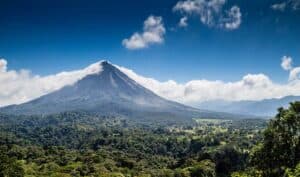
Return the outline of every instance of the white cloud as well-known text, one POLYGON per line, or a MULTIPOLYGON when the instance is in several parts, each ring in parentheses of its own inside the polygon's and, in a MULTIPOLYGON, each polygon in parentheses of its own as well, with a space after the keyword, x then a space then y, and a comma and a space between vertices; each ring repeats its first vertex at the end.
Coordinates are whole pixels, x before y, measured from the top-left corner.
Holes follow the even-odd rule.
POLYGON ((221 21, 223 21, 219 24, 223 27, 229 30, 233 30, 239 28, 239 27, 242 22, 242 15, 240 11, 240 8, 237 6, 232 6, 230 10, 226 12, 226 17, 222 18, 221 21))
POLYGON ((23 69, 19 71, 11 70, 6 69, 7 62, 3 58, 0 62, 0 70, 3 70, 0 73, 0 106, 12 104, 17 104, 25 102, 51 92, 60 88, 66 85, 69 85, 74 83, 78 80, 89 74, 96 73, 101 71, 101 66, 99 62, 91 65, 83 69, 79 70, 65 72, 61 72, 53 75, 44 76, 34 75, 29 71, 23 69))
POLYGON ((226 2, 226 0, 187 0, 183 1, 179 1, 173 8, 174 11, 177 11, 185 15, 195 15, 200 17, 200 21, 205 25, 209 26, 210 27, 216 27, 231 30, 239 28, 240 25, 242 21, 242 13, 240 12, 240 8, 237 6, 232 6, 229 10, 225 11, 223 9, 224 5, 226 2))
POLYGON ((179 27, 184 27, 188 26, 187 21, 188 20, 187 16, 185 16, 181 18, 178 24, 179 27))
POLYGON ((286 0, 288 1, 283 1, 285 2, 278 3, 271 5, 271 7, 273 10, 282 11, 282 12, 286 10, 286 9, 290 9, 296 11, 294 10, 299 10, 300 8, 300 0, 286 0))
POLYGON ((285 10, 287 5, 286 2, 282 2, 284 3, 280 3, 271 5, 271 7, 273 10, 284 11, 285 10))
POLYGON ((292 68, 290 71, 289 80, 292 81, 299 81, 300 69, 300 67, 294 67, 296 68, 292 68))
POLYGON ((284 70, 289 71, 289 81, 294 82, 298 82, 299 80, 300 71, 300 67, 294 67, 292 66, 293 62, 292 58, 288 56, 284 56, 283 55, 282 60, 281 66, 284 70))
POLYGON ((4 59, 0 59, 0 72, 5 72, 7 68, 7 61, 4 59))
POLYGON ((285 70, 289 70, 292 69, 292 58, 288 56, 283 56, 282 59, 281 67, 285 70))
MULTIPOLYGON (((241 78, 240 80, 232 82, 226 82, 219 80, 205 80, 207 79, 192 80, 185 83, 179 83, 173 80, 169 80, 164 82, 159 81, 152 78, 142 76, 129 69, 114 65, 117 67, 123 72, 138 83, 151 90, 162 97, 190 105, 196 104, 205 101, 222 99, 231 101, 248 100, 258 100, 272 98, 277 98, 290 95, 300 95, 300 81, 299 77, 300 71, 300 67, 290 68, 290 81, 285 84, 280 84, 273 82, 266 74, 248 74, 241 78)), ((53 75, 43 76, 33 75, 29 70, 22 70, 18 71, 5 69, 0 72, 0 105, 19 104, 33 99, 58 89, 66 85, 74 84, 78 80, 89 74, 98 73, 102 71, 100 61, 83 69, 65 72, 61 72, 53 75)), ((7 62, 4 60, 0 60, 2 64, 0 68, 6 68, 7 62)))
POLYGON ((174 6, 173 10, 178 11, 189 13, 192 14, 190 13, 198 12, 200 10, 201 6, 199 1, 189 0, 185 1, 180 1, 174 6))
POLYGON ((164 35, 166 31, 162 20, 162 17, 156 16, 152 16, 152 15, 148 17, 144 22, 143 32, 141 33, 136 32, 128 39, 124 39, 122 42, 123 45, 128 49, 140 49, 145 48, 152 44, 158 43, 158 44, 163 42, 164 40, 164 35))
POLYGON ((212 81, 204 79, 198 80, 194 80, 184 83, 178 83, 174 80, 170 80, 163 82, 161 82, 152 78, 143 77, 128 69, 123 67, 117 66, 120 70, 126 74, 135 81, 159 95, 168 99, 191 105, 205 101, 213 100, 217 100, 221 99, 230 101, 249 100, 258 100, 272 98, 279 98, 284 96, 293 95, 300 95, 300 81, 296 80, 293 82, 289 82, 286 84, 279 84, 275 83, 267 76, 263 74, 248 74, 238 81, 232 82, 226 82, 218 80, 212 81))

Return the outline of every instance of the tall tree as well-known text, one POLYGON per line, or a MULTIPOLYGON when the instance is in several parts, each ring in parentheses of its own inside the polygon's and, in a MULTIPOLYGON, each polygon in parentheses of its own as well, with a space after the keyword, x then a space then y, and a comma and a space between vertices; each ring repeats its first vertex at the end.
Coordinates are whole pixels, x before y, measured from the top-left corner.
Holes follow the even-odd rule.
POLYGON ((264 133, 264 139, 262 143, 256 147, 253 153, 252 160, 253 164, 259 169, 263 171, 265 176, 282 176, 286 168, 295 168, 298 162, 299 164, 300 154, 300 102, 293 102, 295 103, 290 103, 290 107, 288 109, 280 108, 278 109, 278 113, 275 118, 276 119, 271 120, 267 128, 264 133))

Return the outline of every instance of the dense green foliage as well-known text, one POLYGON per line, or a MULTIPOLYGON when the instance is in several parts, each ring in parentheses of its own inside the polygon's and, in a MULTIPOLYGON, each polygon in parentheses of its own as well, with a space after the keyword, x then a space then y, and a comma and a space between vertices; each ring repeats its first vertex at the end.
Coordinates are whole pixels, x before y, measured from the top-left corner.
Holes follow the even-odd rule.
MULTIPOLYGON (((23 172, 27 176, 150 176, 227 176, 233 171, 244 169, 247 163, 250 148, 260 140, 259 132, 265 125, 265 121, 259 120, 249 120, 237 121, 201 119, 195 126, 185 126, 171 125, 167 127, 161 127, 153 125, 145 125, 118 118, 98 116, 80 112, 70 112, 48 116, 14 116, 2 115, 0 119, 1 134, 0 138, 2 154, 13 159, 9 168, 18 168, 22 170, 14 170, 22 176, 23 172)), ((6 176, 15 176, 7 174, 6 176)))
POLYGON ((20 177, 24 176, 24 171, 19 162, 17 162, 15 157, 12 158, 5 153, 8 152, 8 148, 7 150, 4 145, 0 150, 0 177, 11 176, 16 177, 20 177))
POLYGON ((252 160, 256 167, 262 171, 265 176, 282 176, 287 168, 295 168, 300 161, 300 102, 294 102, 296 103, 291 103, 289 109, 282 108, 278 109, 278 113, 274 119, 270 121, 269 125, 264 132, 264 138, 263 142, 254 148, 252 160))
POLYGON ((174 125, 164 126, 139 124, 128 120, 112 117, 99 116, 81 112, 70 112, 46 116, 22 116, 0 115, 0 177, 16 177, 20 176, 37 177, 51 176, 55 177, 82 176, 106 176, 167 177, 223 177, 227 176, 240 177, 256 177, 283 176, 292 177, 299 176, 300 171, 299 156, 300 103, 296 102, 288 109, 280 108, 276 117, 269 122, 262 120, 233 120, 197 119, 194 125, 174 125))

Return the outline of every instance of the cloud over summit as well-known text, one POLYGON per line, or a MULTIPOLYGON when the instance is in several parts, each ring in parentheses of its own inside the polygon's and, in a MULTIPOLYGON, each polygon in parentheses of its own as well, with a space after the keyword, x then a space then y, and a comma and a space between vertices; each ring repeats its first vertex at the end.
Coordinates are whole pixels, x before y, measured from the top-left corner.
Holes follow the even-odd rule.
POLYGON ((7 61, 3 59, 0 62, 0 106, 12 104, 17 104, 25 102, 36 98, 61 88, 64 86, 69 85, 74 83, 78 80, 89 74, 97 73, 101 71, 101 67, 100 62, 95 63, 83 69, 71 71, 66 71, 51 75, 45 76, 34 75, 28 70, 23 69, 18 71, 14 70, 7 70, 7 61))
MULTIPOLYGON (((133 71, 124 67, 114 65, 127 75, 138 83, 151 90, 162 97, 190 105, 196 104, 204 101, 217 100, 239 101, 240 100, 258 100, 272 98, 277 98, 292 95, 300 95, 300 78, 299 80, 300 67, 294 67, 291 65, 292 59, 288 57, 283 57, 281 65, 284 69, 289 69, 290 81, 285 84, 279 84, 274 82, 266 75, 261 73, 255 74, 248 74, 242 77, 240 80, 232 82, 227 82, 220 80, 208 80, 206 79, 192 80, 185 83, 179 83, 173 80, 170 80, 162 82, 152 78, 139 75, 133 71)), ((9 70, 7 67, 7 61, 3 59, 0 62, 0 106, 23 103, 61 88, 66 85, 72 84, 89 74, 99 73, 102 71, 101 62, 94 63, 87 67, 82 69, 70 71, 66 71, 51 75, 45 76, 34 75, 28 70, 9 70)))
MULTIPOLYGON (((120 70, 136 81, 140 84, 149 89, 153 91, 157 94, 161 96, 172 100, 191 105, 196 104, 200 102, 214 100, 226 100, 230 101, 251 100, 258 100, 272 98, 278 98, 291 95, 300 95, 300 82, 299 78, 293 82, 289 82, 285 84, 278 84, 274 82, 266 75, 261 73, 259 74, 248 74, 241 78, 241 80, 232 82, 226 82, 219 80, 208 80, 204 79, 196 80, 192 80, 185 83, 177 83, 176 81, 172 80, 161 82, 152 78, 144 77, 137 74, 133 71, 123 67, 117 66, 120 70)), ((300 73, 300 67, 299 70, 300 73)))

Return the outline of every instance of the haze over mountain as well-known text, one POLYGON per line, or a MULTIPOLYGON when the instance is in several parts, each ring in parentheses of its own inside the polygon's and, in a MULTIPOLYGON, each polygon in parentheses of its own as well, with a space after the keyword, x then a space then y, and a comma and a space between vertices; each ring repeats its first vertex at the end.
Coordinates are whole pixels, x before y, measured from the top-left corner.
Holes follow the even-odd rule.
POLYGON ((203 109, 207 109, 217 111, 222 111, 231 113, 236 114, 242 114, 259 116, 264 117, 274 117, 279 107, 288 107, 289 103, 300 100, 300 96, 286 96, 288 97, 270 99, 266 99, 259 101, 239 101, 233 102, 221 100, 213 101, 203 102, 199 104, 195 105, 195 107, 199 107, 203 109))
POLYGON ((166 119, 171 118, 171 120, 186 120, 197 117, 223 118, 225 117, 233 119, 234 115, 223 113, 214 112, 192 108, 172 101, 167 100, 155 94, 151 91, 140 85, 107 61, 104 61, 99 63, 101 69, 97 73, 88 75, 83 78, 72 85, 69 85, 51 93, 40 97, 34 100, 18 105, 13 105, 2 108, 0 112, 12 114, 24 114, 28 115, 41 114, 50 114, 68 111, 86 111, 104 115, 110 115, 133 118, 146 119, 150 118, 153 119, 166 119))

